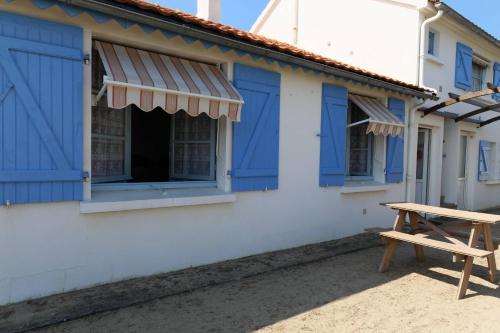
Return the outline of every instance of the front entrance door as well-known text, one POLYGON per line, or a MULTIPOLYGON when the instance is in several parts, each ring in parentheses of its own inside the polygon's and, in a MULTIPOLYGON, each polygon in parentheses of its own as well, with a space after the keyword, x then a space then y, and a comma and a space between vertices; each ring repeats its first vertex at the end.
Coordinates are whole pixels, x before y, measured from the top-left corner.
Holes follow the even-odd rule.
POLYGON ((428 203, 428 183, 429 177, 430 153, 430 146, 431 130, 429 129, 419 128, 418 132, 417 149, 416 177, 416 184, 415 203, 426 204, 428 203))
POLYGON ((461 133, 459 143, 458 168, 457 189, 457 209, 467 209, 467 181, 466 183, 467 175, 467 166, 468 144, 468 136, 461 133))

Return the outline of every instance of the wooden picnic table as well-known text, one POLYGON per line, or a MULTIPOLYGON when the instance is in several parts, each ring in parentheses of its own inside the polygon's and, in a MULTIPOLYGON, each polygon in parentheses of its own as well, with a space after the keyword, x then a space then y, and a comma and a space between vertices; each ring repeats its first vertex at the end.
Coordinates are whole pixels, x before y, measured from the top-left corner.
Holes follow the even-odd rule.
POLYGON ((474 258, 487 258, 489 271, 489 280, 494 283, 496 279, 496 265, 494 253, 495 248, 491 228, 493 224, 500 223, 500 215, 496 215, 476 212, 464 211, 411 203, 386 203, 381 205, 397 210, 397 216, 391 231, 379 232, 387 244, 385 252, 379 267, 379 272, 385 272, 388 268, 395 251, 397 243, 402 241, 414 244, 417 260, 424 261, 423 247, 429 247, 450 252, 465 257, 465 262, 458 288, 457 299, 461 299, 465 296, 468 286, 474 258), (425 214, 456 219, 462 221, 448 226, 442 226, 425 218, 420 214, 425 214), (454 233, 459 229, 469 229, 470 233, 467 244, 459 239, 454 233), (408 215, 410 232, 403 231, 408 215), (430 237, 438 236, 446 240, 437 240, 430 237), (477 248, 481 239, 484 248, 477 248), (479 239, 482 232, 483 238, 479 239))

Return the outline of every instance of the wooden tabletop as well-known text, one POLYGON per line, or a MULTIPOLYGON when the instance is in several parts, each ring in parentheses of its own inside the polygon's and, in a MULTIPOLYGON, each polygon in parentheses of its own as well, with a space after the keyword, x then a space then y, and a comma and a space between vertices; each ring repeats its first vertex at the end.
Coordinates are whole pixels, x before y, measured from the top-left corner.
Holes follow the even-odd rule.
POLYGON ((458 219, 484 223, 492 223, 490 224, 500 223, 500 215, 498 215, 483 213, 467 211, 451 209, 433 206, 424 205, 413 203, 383 203, 381 205, 395 209, 416 212, 430 214, 438 216, 458 219))

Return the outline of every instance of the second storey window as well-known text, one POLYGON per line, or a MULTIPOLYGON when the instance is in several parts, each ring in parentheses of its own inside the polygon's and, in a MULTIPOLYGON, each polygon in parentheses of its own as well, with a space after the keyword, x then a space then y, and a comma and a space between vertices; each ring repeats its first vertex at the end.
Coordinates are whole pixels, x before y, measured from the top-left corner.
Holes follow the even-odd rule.
POLYGON ((437 54, 437 44, 436 46, 437 38, 437 33, 434 31, 429 31, 428 38, 428 54, 436 56, 437 54))
MULTIPOLYGON (((347 170, 347 175, 351 177, 371 177, 373 174, 373 157, 374 137, 373 133, 367 134, 368 124, 369 123, 365 122, 347 129, 347 170)), ((357 123, 367 119, 368 117, 355 103, 349 103, 348 123, 351 124, 357 123)))
POLYGON ((479 91, 483 89, 484 87, 484 80, 486 71, 486 67, 484 65, 474 61, 472 67, 472 90, 475 91, 479 91))

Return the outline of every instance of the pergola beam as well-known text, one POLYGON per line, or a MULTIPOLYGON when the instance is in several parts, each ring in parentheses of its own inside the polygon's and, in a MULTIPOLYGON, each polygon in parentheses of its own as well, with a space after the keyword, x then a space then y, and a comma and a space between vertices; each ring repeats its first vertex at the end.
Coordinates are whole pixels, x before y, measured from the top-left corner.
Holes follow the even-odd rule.
POLYGON ((500 116, 497 116, 487 120, 480 123, 479 127, 482 127, 492 123, 500 120, 500 116))
POLYGON ((500 103, 495 104, 482 107, 476 110, 466 113, 455 118, 455 122, 458 122, 470 117, 489 111, 490 111, 496 108, 500 107, 500 103))
MULTIPOLYGON (((481 100, 469 100, 467 101, 463 101, 468 104, 479 107, 485 107, 491 105, 481 100)), ((459 95, 452 93, 450 93, 448 94, 450 98, 457 98, 459 95)), ((495 108, 497 109, 490 110, 492 111, 500 113, 500 108, 495 108)))
POLYGON ((423 109, 424 115, 425 116, 436 111, 448 106, 450 106, 461 102, 465 102, 479 97, 486 96, 498 93, 500 93, 500 87, 494 85, 488 82, 488 88, 480 91, 469 92, 459 96, 455 98, 451 98, 447 100, 437 104, 429 108, 423 109))

